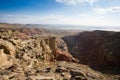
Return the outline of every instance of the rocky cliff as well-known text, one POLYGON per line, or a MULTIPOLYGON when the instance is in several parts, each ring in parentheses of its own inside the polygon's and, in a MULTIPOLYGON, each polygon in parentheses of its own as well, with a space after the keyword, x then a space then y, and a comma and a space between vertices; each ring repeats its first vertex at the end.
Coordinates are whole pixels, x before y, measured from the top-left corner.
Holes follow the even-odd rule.
POLYGON ((102 31, 94 31, 92 32, 83 32, 78 35, 74 36, 68 36, 63 38, 66 42, 71 52, 74 56, 80 60, 80 63, 89 65, 90 66, 94 68, 96 68, 108 66, 112 66, 117 67, 115 66, 120 66, 120 58, 119 60, 120 54, 119 55, 120 49, 120 44, 119 46, 120 40, 120 35, 119 37, 120 33, 118 32, 102 31), (70 38, 72 42, 73 41, 71 44, 70 40, 70 38))

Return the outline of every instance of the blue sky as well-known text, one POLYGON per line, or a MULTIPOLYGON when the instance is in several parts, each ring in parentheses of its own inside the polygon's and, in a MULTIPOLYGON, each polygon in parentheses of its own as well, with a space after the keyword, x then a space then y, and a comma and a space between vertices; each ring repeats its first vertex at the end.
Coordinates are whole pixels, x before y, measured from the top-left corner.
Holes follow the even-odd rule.
POLYGON ((120 26, 120 0, 0 0, 0 22, 16 23, 29 24, 29 23, 34 24, 66 24, 81 25, 85 25, 102 26, 120 26))

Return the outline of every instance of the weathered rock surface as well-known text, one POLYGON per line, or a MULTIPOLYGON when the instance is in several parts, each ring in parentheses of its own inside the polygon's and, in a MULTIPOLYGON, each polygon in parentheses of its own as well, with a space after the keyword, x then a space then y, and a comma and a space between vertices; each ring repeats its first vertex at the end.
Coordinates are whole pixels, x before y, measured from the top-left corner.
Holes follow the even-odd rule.
POLYGON ((76 59, 72 57, 72 55, 68 52, 66 44, 62 40, 57 38, 57 40, 55 37, 45 36, 27 36, 26 34, 22 33, 21 33, 18 31, 16 31, 12 32, 10 28, 10 30, 8 29, 9 30, 0 32, 1 39, 0 42, 0 49, 4 49, 1 52, 1 65, 2 67, 2 63, 3 59, 4 61, 7 65, 6 61, 7 62, 9 57, 17 58, 19 60, 15 61, 23 65, 22 66, 22 67, 27 68, 37 67, 39 64, 39 62, 49 62, 57 60, 58 61, 70 61, 74 62, 78 61, 76 59), (60 51, 57 51, 58 50, 60 51))
POLYGON ((120 55, 119 53, 120 51, 120 44, 119 46, 120 40, 120 33, 118 32, 101 31, 94 31, 92 32, 83 32, 78 35, 74 36, 75 37, 67 36, 70 38, 63 38, 67 43, 69 45, 71 45, 71 46, 68 46, 71 52, 74 56, 75 57, 79 59, 80 61, 80 63, 89 65, 90 66, 96 68, 106 66, 120 66, 120 57, 119 59, 120 55), (73 42, 72 45, 71 44, 69 40, 70 39, 72 39, 73 42))
POLYGON ((56 60, 61 61, 69 61, 78 63, 80 61, 76 59, 69 53, 68 48, 66 44, 62 39, 58 38, 56 40, 56 45, 55 56, 56 60))
POLYGON ((6 68, 7 67, 11 66, 13 63, 12 58, 14 58, 16 54, 16 51, 14 50, 16 50, 14 46, 13 47, 12 43, 8 42, 9 41, 3 40, 1 38, 0 43, 0 67, 6 68))
POLYGON ((6 65, 7 63, 7 59, 8 59, 7 55, 3 52, 3 49, 0 49, 0 67, 6 65))
POLYGON ((10 55, 14 57, 15 57, 16 53, 15 50, 16 50, 12 43, 5 40, 0 40, 0 49, 3 49, 5 53, 10 55))
MULTIPOLYGON (((31 37, 23 36, 17 36, 22 33, 17 31, 15 32, 10 31, 12 30, 8 30, 6 31, 0 32, 1 39, 0 42, 0 75, 1 79, 20 79, 24 80, 29 79, 52 79, 54 80, 59 79, 61 74, 60 74, 56 76, 56 73, 54 74, 55 71, 54 71, 52 76, 50 73, 46 75, 46 72, 51 72, 52 67, 48 68, 47 65, 43 67, 41 66, 44 64, 48 64, 51 65, 48 63, 55 62, 57 60, 68 61, 72 61, 73 59, 72 55, 71 55, 67 52, 67 47, 66 47, 64 42, 56 42, 56 38, 55 37, 45 36, 35 36, 31 37), (58 49, 62 51, 63 51, 62 56, 57 53, 56 52, 57 48, 58 49), (46 70, 42 70, 42 73, 41 70, 40 72, 41 68, 46 68, 46 70), (61 43, 64 43, 64 45, 61 45, 61 43), (45 73, 44 74, 44 75, 41 74, 45 73), (61 46, 63 47, 58 47, 61 46), (66 49, 64 49, 65 47, 66 49), (65 55, 65 59, 64 57, 65 55), (39 75, 40 74, 42 75, 39 75), (2 76, 3 75, 5 76, 2 76)), ((23 32, 22 35, 24 35, 23 32)))
POLYGON ((93 71, 93 70, 88 67, 84 65, 80 65, 75 63, 72 63, 61 61, 60 62, 58 61, 59 62, 49 63, 50 64, 41 63, 40 62, 39 67, 35 68, 26 69, 28 68, 23 69, 23 67, 19 67, 21 66, 15 64, 10 67, 0 71, 1 74, 0 75, 1 79, 5 80, 8 79, 13 80, 18 79, 18 80, 20 79, 24 80, 28 79, 32 80, 36 79, 35 80, 39 79, 42 80, 107 80, 105 79, 109 80, 110 80, 110 79, 98 72, 93 71), (50 70, 48 71, 45 70, 47 69, 50 68, 50 70))

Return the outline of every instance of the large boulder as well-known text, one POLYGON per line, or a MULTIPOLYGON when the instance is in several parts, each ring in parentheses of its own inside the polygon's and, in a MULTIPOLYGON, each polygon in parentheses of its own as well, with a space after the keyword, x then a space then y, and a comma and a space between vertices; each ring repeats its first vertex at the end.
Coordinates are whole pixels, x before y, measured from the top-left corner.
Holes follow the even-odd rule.
POLYGON ((74 62, 78 63, 79 61, 79 60, 74 58, 68 51, 64 51, 60 49, 56 49, 56 53, 55 58, 57 61, 67 61, 74 62))
POLYGON ((13 63, 13 58, 15 58, 16 52, 15 51, 15 47, 12 45, 13 44, 5 40, 0 40, 0 68, 5 68, 10 67, 13 63))
POLYGON ((11 42, 4 40, 1 39, 0 42, 0 49, 3 49, 4 51, 4 53, 11 55, 13 57, 15 57, 16 53, 15 50, 16 50, 14 46, 11 42))

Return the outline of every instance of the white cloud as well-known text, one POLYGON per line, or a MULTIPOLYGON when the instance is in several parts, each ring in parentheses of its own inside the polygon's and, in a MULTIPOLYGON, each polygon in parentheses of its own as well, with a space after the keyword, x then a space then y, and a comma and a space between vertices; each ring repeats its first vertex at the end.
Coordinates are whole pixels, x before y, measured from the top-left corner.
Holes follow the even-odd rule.
POLYGON ((115 12, 120 12, 120 6, 114 6, 116 7, 103 8, 99 7, 93 8, 96 13, 101 14, 105 14, 115 12))
POLYGON ((93 15, 81 14, 75 16, 71 16, 67 15, 69 16, 60 15, 56 15, 52 14, 54 15, 50 15, 44 16, 34 17, 31 22, 32 23, 36 23, 41 24, 39 23, 44 24, 66 24, 81 25, 86 25, 101 26, 113 26, 120 25, 119 21, 109 21, 111 20, 104 18, 106 17, 99 15, 101 16, 97 15, 93 15))
POLYGON ((29 19, 32 18, 30 16, 22 15, 16 15, 7 14, 3 15, 0 15, 0 18, 8 18, 12 19, 17 18, 22 18, 20 19, 24 18, 29 19))
POLYGON ((4 22, 13 23, 20 23, 29 22, 32 18, 32 17, 24 15, 15 15, 7 14, 3 14, 5 15, 0 15, 0 22, 4 22))
POLYGON ((71 5, 70 4, 74 5, 84 3, 94 4, 93 3, 98 1, 96 0, 56 0, 56 2, 63 3, 67 5, 71 5))

